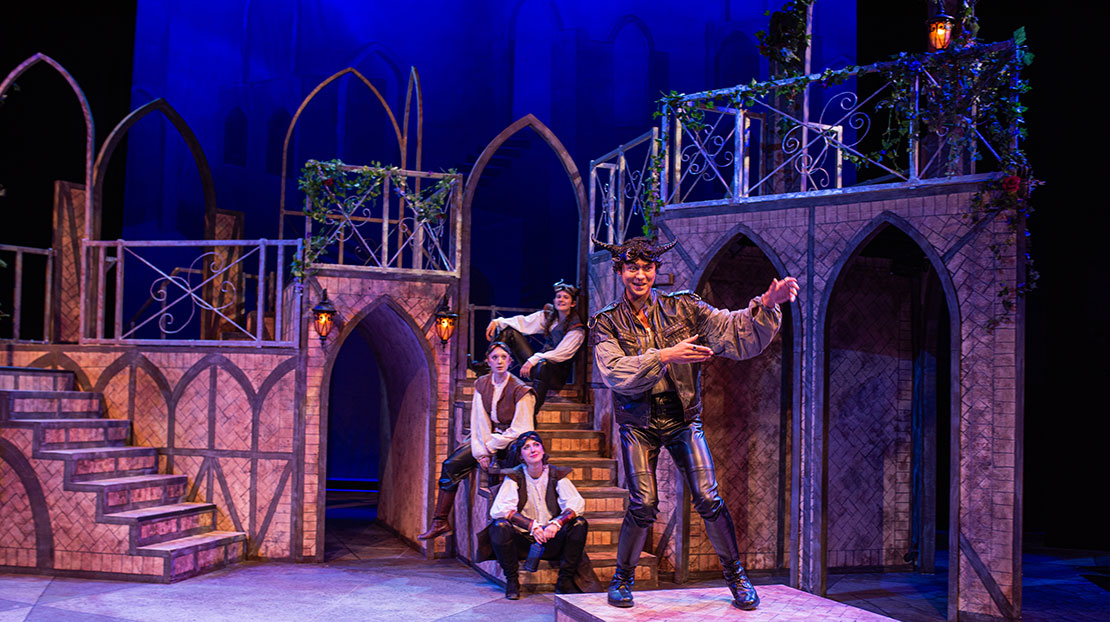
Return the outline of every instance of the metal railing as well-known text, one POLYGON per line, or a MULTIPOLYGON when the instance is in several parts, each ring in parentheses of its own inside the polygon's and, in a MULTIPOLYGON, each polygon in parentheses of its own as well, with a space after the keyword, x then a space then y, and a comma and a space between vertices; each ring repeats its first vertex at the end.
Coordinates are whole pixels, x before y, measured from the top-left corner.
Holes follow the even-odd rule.
POLYGON ((1011 88, 1018 78, 1004 69, 1021 50, 1011 40, 947 55, 913 58, 912 71, 895 72, 899 61, 672 97, 661 108, 659 169, 624 175, 626 152, 649 139, 648 133, 591 162, 592 227, 601 235, 612 229, 611 242, 621 242, 629 221, 642 208, 645 178, 657 174, 660 209, 730 204, 819 193, 851 192, 902 185, 908 187, 958 178, 979 178, 984 171, 998 171, 1017 145, 1018 127, 1000 127, 998 110, 987 110, 979 97, 985 90, 1011 88), (943 84, 938 70, 957 62, 973 67, 970 81, 956 88, 943 84), (892 134, 882 141, 878 125, 908 119, 907 127, 896 124, 906 149, 887 153, 892 134), (925 112, 941 105, 946 106, 931 126, 925 112))
POLYGON ((0 325, 5 327, 10 317, 10 332, 1 338, 16 340, 51 341, 53 337, 53 286, 54 250, 10 245, 0 245, 0 259, 6 264, 6 268, 1 269, 9 272, 12 280, 11 298, 0 298, 0 325), (26 333, 24 324, 26 307, 36 312, 41 299, 42 324, 41 331, 37 331, 29 338, 26 333), (28 274, 37 274, 41 269, 42 275, 38 280, 33 277, 28 278, 28 274), (24 298, 28 295, 32 296, 31 304, 25 306, 24 298), (33 292, 25 285, 30 282, 36 283, 33 292), (42 292, 37 292, 37 283, 42 283, 42 292))
MULTIPOLYGON (((304 211, 286 210, 282 212, 280 237, 286 237, 286 217, 304 218, 303 239, 317 242, 320 253, 309 260, 316 265, 333 265, 356 270, 460 274, 462 223, 461 213, 462 175, 455 173, 439 173, 418 171, 377 169, 382 174, 360 191, 346 197, 338 197, 327 189, 326 213, 311 217, 307 196, 304 211), (428 199, 420 190, 423 182, 437 183, 441 180, 452 180, 444 192, 442 213, 432 217, 419 211, 420 204, 428 199)), ((344 165, 339 169, 349 172, 362 171, 367 167, 344 165)))
MULTIPOLYGON (((642 225, 645 205, 651 191, 652 162, 659 156, 659 128, 653 129, 591 162, 589 197, 591 218, 590 223, 590 237, 617 244, 623 243, 632 226, 642 225)), ((632 236, 639 235, 634 228, 632 236)))
POLYGON ((469 335, 468 352, 474 360, 481 360, 489 343, 485 336, 486 327, 493 319, 507 315, 513 315, 533 313, 537 309, 529 308, 472 305, 468 305, 467 321, 470 328, 469 335))
POLYGON ((303 255, 303 240, 260 240, 144 241, 83 241, 82 248, 89 271, 89 295, 81 343, 111 344, 253 346, 295 347, 299 344, 300 282, 288 274, 290 263, 303 255))

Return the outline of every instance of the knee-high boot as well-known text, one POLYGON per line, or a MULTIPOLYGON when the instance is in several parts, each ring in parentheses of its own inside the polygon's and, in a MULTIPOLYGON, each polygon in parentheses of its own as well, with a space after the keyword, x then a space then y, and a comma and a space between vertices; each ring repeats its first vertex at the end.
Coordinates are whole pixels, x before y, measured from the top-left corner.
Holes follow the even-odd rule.
POLYGON ((636 567, 648 534, 648 527, 641 527, 637 525, 630 515, 626 514, 619 535, 617 555, 617 567, 608 590, 608 604, 619 607, 633 607, 632 589, 636 567))
POLYGON ((755 609, 759 603, 759 598, 739 561, 739 554, 734 525, 728 507, 722 503, 718 515, 712 519, 704 519, 706 534, 717 553, 722 565, 725 579, 733 596, 733 606, 745 610, 755 609))
POLYGON ((418 540, 428 540, 436 538, 443 535, 449 535, 452 531, 449 521, 449 516, 453 507, 454 499, 458 488, 451 490, 439 489, 435 511, 432 523, 427 531, 417 536, 418 540))

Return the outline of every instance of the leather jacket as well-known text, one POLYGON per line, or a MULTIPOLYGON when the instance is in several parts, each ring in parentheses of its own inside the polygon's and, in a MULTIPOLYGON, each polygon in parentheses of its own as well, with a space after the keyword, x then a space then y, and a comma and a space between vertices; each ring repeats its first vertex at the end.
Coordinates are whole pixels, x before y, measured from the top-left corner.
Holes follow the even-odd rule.
POLYGON ((650 421, 651 395, 661 387, 677 391, 682 403, 686 421, 698 419, 702 409, 700 389, 701 364, 662 364, 658 351, 698 334, 697 344, 709 346, 716 355, 738 360, 755 357, 769 345, 781 323, 781 311, 778 306, 768 307, 763 305, 760 297, 753 298, 747 308, 735 311, 714 308, 689 291, 662 293, 652 290, 644 311, 649 320, 650 328, 643 325, 636 317, 632 306, 624 296, 595 314, 589 324, 595 351, 595 367, 606 385, 614 391, 614 404, 617 424, 647 427, 650 421))

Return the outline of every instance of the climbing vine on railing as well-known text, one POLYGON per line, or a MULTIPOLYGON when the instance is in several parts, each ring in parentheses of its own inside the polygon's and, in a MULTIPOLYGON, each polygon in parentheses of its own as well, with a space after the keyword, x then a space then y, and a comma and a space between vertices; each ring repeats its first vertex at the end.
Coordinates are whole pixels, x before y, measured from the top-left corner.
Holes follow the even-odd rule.
POLYGON ((398 167, 386 166, 374 161, 368 166, 350 166, 337 159, 328 161, 309 160, 304 166, 297 186, 305 195, 305 216, 333 228, 308 238, 303 258, 293 260, 292 271, 295 276, 303 276, 318 257, 344 235, 344 228, 355 226, 350 218, 360 211, 368 214, 371 201, 380 196, 387 179, 392 192, 401 198, 412 212, 414 227, 427 226, 436 235, 441 234, 446 218, 446 205, 451 189, 457 181, 454 168, 446 172, 451 176, 441 178, 432 186, 417 191, 409 188, 406 175, 398 167))

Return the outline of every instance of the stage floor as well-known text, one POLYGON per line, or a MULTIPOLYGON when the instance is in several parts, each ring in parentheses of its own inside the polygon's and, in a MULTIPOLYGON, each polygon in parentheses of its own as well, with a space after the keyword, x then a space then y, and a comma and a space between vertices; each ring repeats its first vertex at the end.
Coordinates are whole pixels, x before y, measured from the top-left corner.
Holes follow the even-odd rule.
POLYGON ((766 585, 757 587, 761 600, 760 606, 755 611, 741 611, 731 606, 731 594, 726 587, 712 587, 634 592, 635 607, 624 609, 609 606, 603 594, 556 595, 556 622, 654 622, 658 621, 681 622, 712 622, 718 620, 742 620, 746 622, 893 622, 894 619, 781 585, 766 585))

